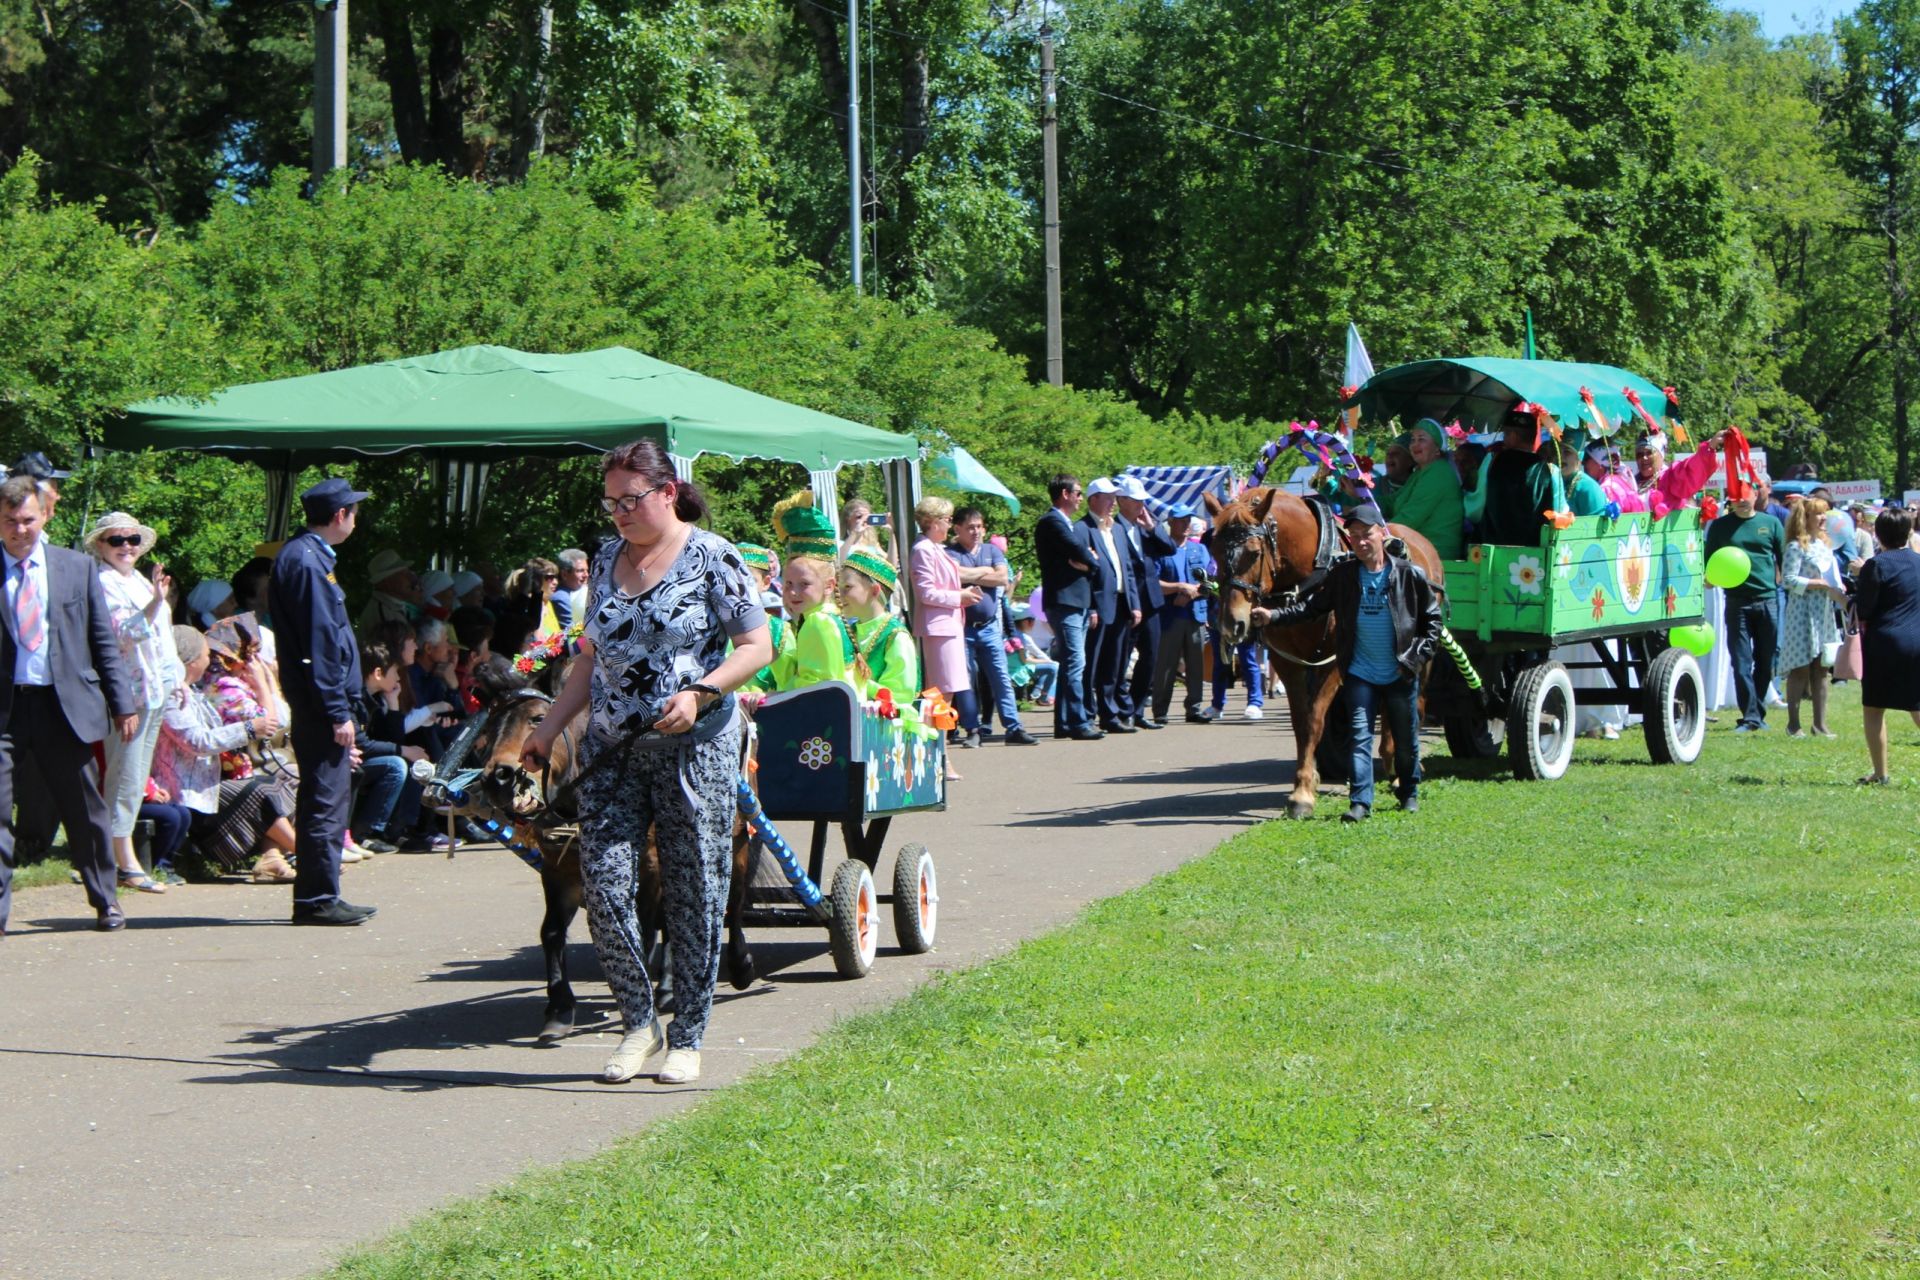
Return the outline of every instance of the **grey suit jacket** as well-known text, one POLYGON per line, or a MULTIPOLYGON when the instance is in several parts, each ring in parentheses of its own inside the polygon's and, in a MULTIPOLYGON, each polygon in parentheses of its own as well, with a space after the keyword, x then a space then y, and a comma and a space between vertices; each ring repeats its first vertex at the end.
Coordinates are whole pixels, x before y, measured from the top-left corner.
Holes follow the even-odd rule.
MULTIPOLYGON (((102 742, 111 728, 109 710, 117 717, 135 713, 130 685, 99 578, 100 564, 91 556, 47 544, 47 582, 46 637, 52 685, 66 719, 76 736, 83 742, 102 742)), ((0 589, 0 731, 5 729, 12 711, 17 647, 16 623, 7 593, 0 589)))

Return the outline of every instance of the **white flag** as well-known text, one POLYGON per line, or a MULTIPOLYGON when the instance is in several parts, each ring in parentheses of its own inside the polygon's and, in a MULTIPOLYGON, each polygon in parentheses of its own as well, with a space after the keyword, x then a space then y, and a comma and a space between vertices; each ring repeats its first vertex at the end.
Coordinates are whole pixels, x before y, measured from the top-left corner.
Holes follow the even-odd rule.
POLYGON ((1356 325, 1350 322, 1347 329, 1346 342, 1345 370, 1343 378, 1343 386, 1356 387, 1362 386, 1373 377, 1375 370, 1356 325))

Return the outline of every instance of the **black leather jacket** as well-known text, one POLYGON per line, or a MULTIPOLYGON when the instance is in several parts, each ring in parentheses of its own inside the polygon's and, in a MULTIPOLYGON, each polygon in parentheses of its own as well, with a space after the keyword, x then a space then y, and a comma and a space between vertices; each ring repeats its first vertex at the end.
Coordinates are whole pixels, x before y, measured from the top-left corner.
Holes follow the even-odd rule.
MULTIPOLYGON (((1398 665, 1405 674, 1417 677, 1433 654, 1444 624, 1438 596, 1422 571, 1404 559, 1389 554, 1387 594, 1398 665)), ((1336 562, 1317 582, 1309 585, 1295 604, 1272 607, 1271 622, 1280 626, 1315 620, 1331 612, 1338 622, 1336 637, 1340 670, 1345 673, 1351 670, 1360 594, 1361 563, 1356 556, 1336 562)))

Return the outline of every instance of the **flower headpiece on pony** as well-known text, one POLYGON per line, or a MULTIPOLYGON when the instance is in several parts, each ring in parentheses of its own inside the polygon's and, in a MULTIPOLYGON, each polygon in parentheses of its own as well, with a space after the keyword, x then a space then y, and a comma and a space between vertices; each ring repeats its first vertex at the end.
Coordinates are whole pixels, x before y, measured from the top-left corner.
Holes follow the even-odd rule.
POLYGON ((527 675, 536 674, 551 662, 569 653, 586 628, 583 620, 565 630, 536 638, 528 648, 516 656, 512 664, 514 671, 527 675))

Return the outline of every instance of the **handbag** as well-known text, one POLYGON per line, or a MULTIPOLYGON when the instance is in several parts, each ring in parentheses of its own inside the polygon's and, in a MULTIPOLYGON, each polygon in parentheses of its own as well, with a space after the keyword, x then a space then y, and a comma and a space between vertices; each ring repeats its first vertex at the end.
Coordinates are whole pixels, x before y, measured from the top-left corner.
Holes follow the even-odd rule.
POLYGON ((1861 630, 1857 607, 1849 603, 1844 637, 1838 644, 1838 650, 1832 663, 1833 678, 1837 680, 1861 680, 1864 676, 1861 630))

